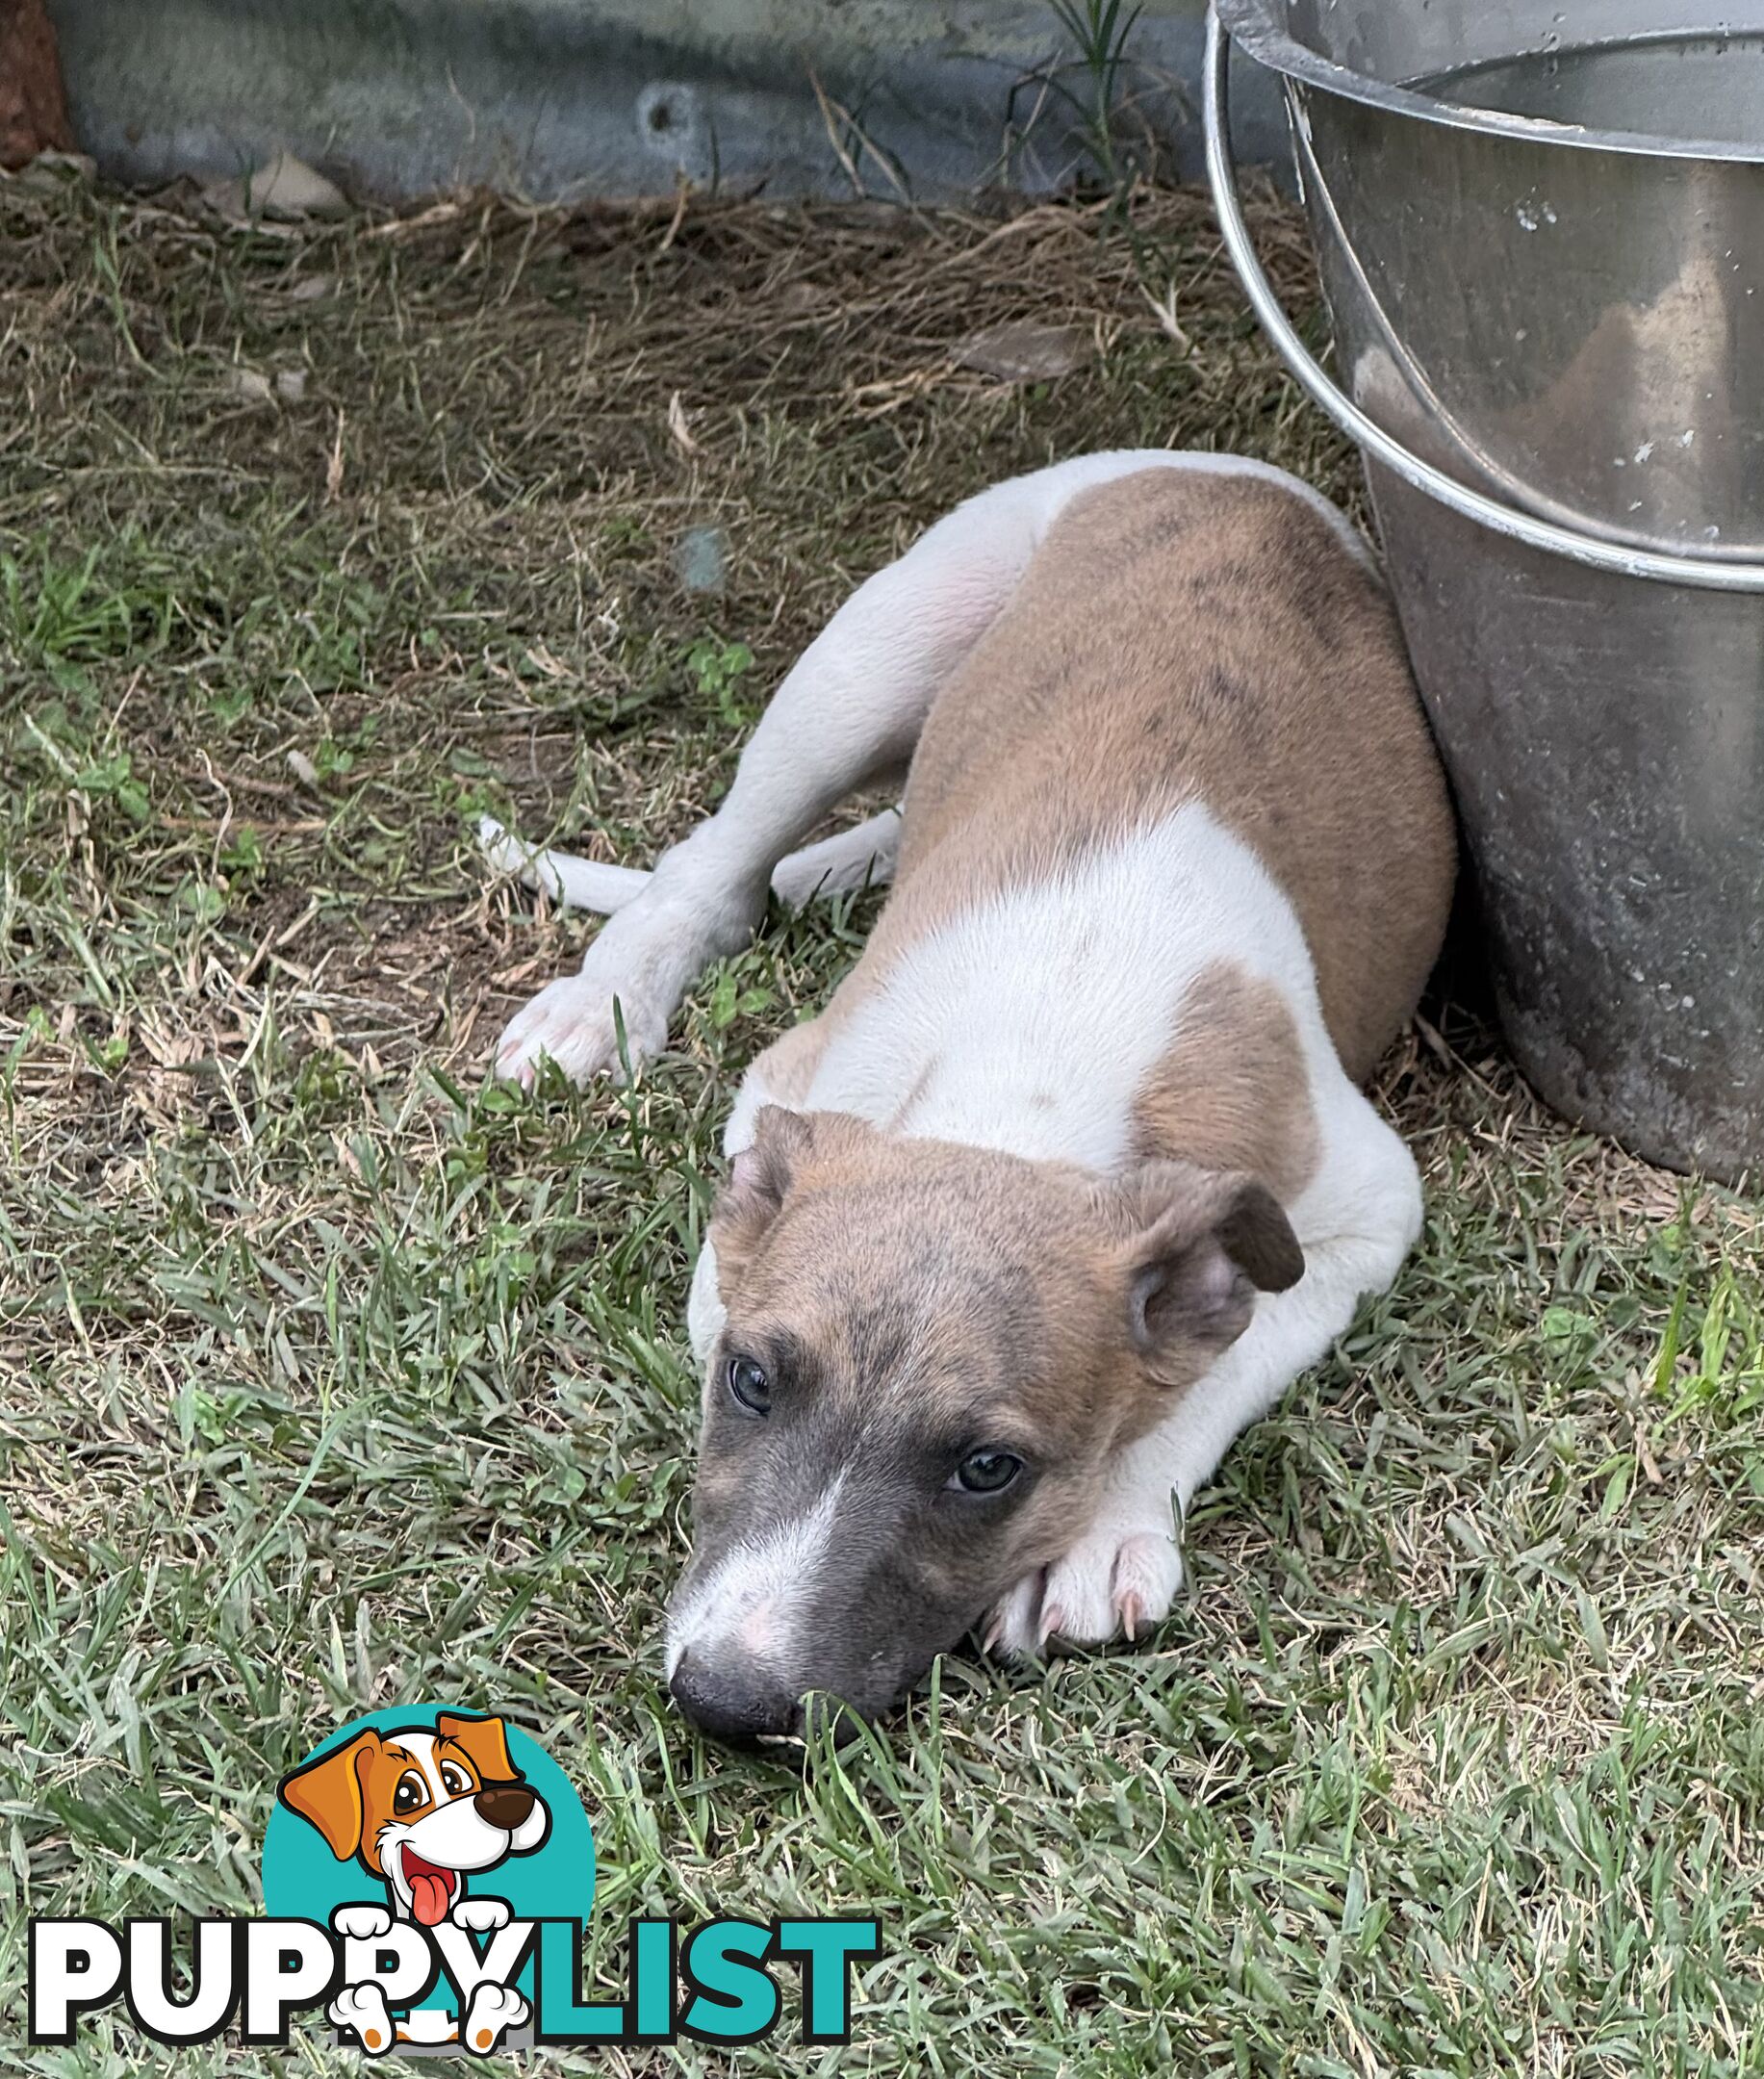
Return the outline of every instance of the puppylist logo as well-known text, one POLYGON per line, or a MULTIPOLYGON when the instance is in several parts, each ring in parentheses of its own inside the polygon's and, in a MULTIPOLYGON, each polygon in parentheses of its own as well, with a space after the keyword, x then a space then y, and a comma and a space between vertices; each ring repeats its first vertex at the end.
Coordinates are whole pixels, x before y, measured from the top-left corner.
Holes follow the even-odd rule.
POLYGON ((593 1897, 596 1866, 590 1823, 569 1780, 530 1735, 501 1717, 433 1708, 381 1711, 349 1723, 280 1782, 264 1846, 265 1917, 198 1919, 180 1956, 168 1921, 35 1918, 29 1928, 29 2034, 33 2044, 71 2045, 79 2023, 120 2001, 137 2032, 175 2047, 210 2041, 233 2027, 244 2045, 285 2045, 294 2015, 322 2016, 336 2040, 372 2056, 462 2053, 479 2057, 540 2046, 697 2040, 723 2045, 755 2042, 779 2026, 791 1978, 800 1982, 800 2038, 808 2045, 849 2041, 853 1962, 879 1953, 874 1919, 716 1919, 687 1932, 669 1919, 635 1918, 629 1925, 626 1997, 613 2003, 580 1999, 583 1935, 593 1897))

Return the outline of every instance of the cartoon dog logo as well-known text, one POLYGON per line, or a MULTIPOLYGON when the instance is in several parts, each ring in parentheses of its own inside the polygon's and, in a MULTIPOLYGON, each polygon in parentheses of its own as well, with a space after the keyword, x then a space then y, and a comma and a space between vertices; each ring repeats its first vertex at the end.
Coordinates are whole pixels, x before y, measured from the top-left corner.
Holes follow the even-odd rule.
MULTIPOLYGON (((345 1935, 370 1938, 389 1932, 395 1916, 431 1929, 447 1920, 477 1935, 507 1925, 512 1913, 506 1900, 467 1896, 468 1881, 544 1845, 551 1827, 549 1808, 512 1760, 503 1719, 442 1712, 432 1725, 367 1731, 287 1776, 277 1789, 281 1803, 318 1830, 338 1861, 353 1860, 386 1886, 388 1904, 341 1908, 336 1923, 345 1935)), ((396 2031, 378 1986, 344 1987, 327 2009, 333 2024, 352 2031, 365 2048, 377 2052, 392 2048, 396 2031)), ((473 2048, 527 2019, 526 2003, 518 1993, 484 1984, 464 2019, 463 2040, 473 2048)), ((413 2014, 395 2036, 405 2042, 462 2040, 450 2019, 439 2034, 436 2015, 413 2014)))

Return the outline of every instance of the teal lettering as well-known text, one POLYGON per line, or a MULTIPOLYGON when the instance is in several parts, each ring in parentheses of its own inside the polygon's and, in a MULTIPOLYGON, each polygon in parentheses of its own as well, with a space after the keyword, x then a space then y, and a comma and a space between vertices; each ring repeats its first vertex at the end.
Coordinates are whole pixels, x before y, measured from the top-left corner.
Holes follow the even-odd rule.
POLYGON ((780 1952, 803 1956, 804 1989, 804 2041, 814 2043, 846 2041, 850 2033, 850 1969, 854 1958, 875 1956, 880 1946, 876 1920, 780 1920, 777 1933, 780 1952))
POLYGON ((776 2025, 780 2004, 778 1987, 763 1964, 774 1940, 771 1928, 736 1918, 710 1922, 694 1933, 685 1945, 682 1960, 686 1980, 696 1992, 681 2018, 681 2026, 692 2035, 722 2044, 756 2041, 776 2025))
POLYGON ((675 1932, 671 1921, 640 1920, 632 1922, 632 1982, 633 2034, 637 2039, 665 2040, 674 2034, 674 1970, 675 1932))
POLYGON ((536 2040, 549 2045, 622 2040, 626 2015, 623 2004, 584 2003, 579 2000, 581 1930, 578 1922, 548 1918, 540 1922, 534 1982, 536 2040))

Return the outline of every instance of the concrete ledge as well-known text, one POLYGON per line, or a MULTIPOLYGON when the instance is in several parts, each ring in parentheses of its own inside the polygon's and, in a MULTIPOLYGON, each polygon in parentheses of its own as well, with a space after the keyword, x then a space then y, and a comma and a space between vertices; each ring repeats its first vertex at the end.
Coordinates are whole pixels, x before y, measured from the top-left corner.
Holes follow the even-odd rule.
MULTIPOLYGON (((780 195, 866 193, 945 201, 993 187, 1038 193, 1063 186, 1088 164, 1070 99, 1091 86, 1041 0, 50 0, 77 137, 114 178, 149 183, 182 173, 235 175, 285 147, 360 193, 401 199, 479 184, 542 199, 672 192, 682 173, 699 187, 780 195)), ((1121 86, 1128 133, 1138 123, 1157 139, 1165 169, 1197 174, 1201 0, 1152 0, 1133 32, 1121 86)), ((1285 123, 1271 83, 1240 65, 1243 157, 1286 162, 1285 123)))

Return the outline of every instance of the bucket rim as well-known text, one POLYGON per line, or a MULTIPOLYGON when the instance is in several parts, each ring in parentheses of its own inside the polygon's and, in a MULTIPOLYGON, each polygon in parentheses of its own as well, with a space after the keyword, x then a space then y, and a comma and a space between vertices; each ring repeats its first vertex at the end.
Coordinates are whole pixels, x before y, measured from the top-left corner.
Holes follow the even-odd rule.
MULTIPOLYGON (((1599 129, 1449 103, 1411 89, 1377 80, 1325 57, 1291 35, 1285 24, 1286 0, 1213 0, 1219 18, 1245 56, 1286 78, 1391 114, 1402 115, 1436 125, 1532 142, 1646 157, 1764 166, 1764 145, 1719 140, 1683 139, 1634 131, 1599 129)), ((1614 45, 1674 40, 1696 35, 1729 36, 1754 29, 1764 35, 1764 16, 1754 24, 1726 19, 1653 35, 1604 39, 1614 45)), ((1555 50, 1600 48, 1599 38, 1555 50)))

